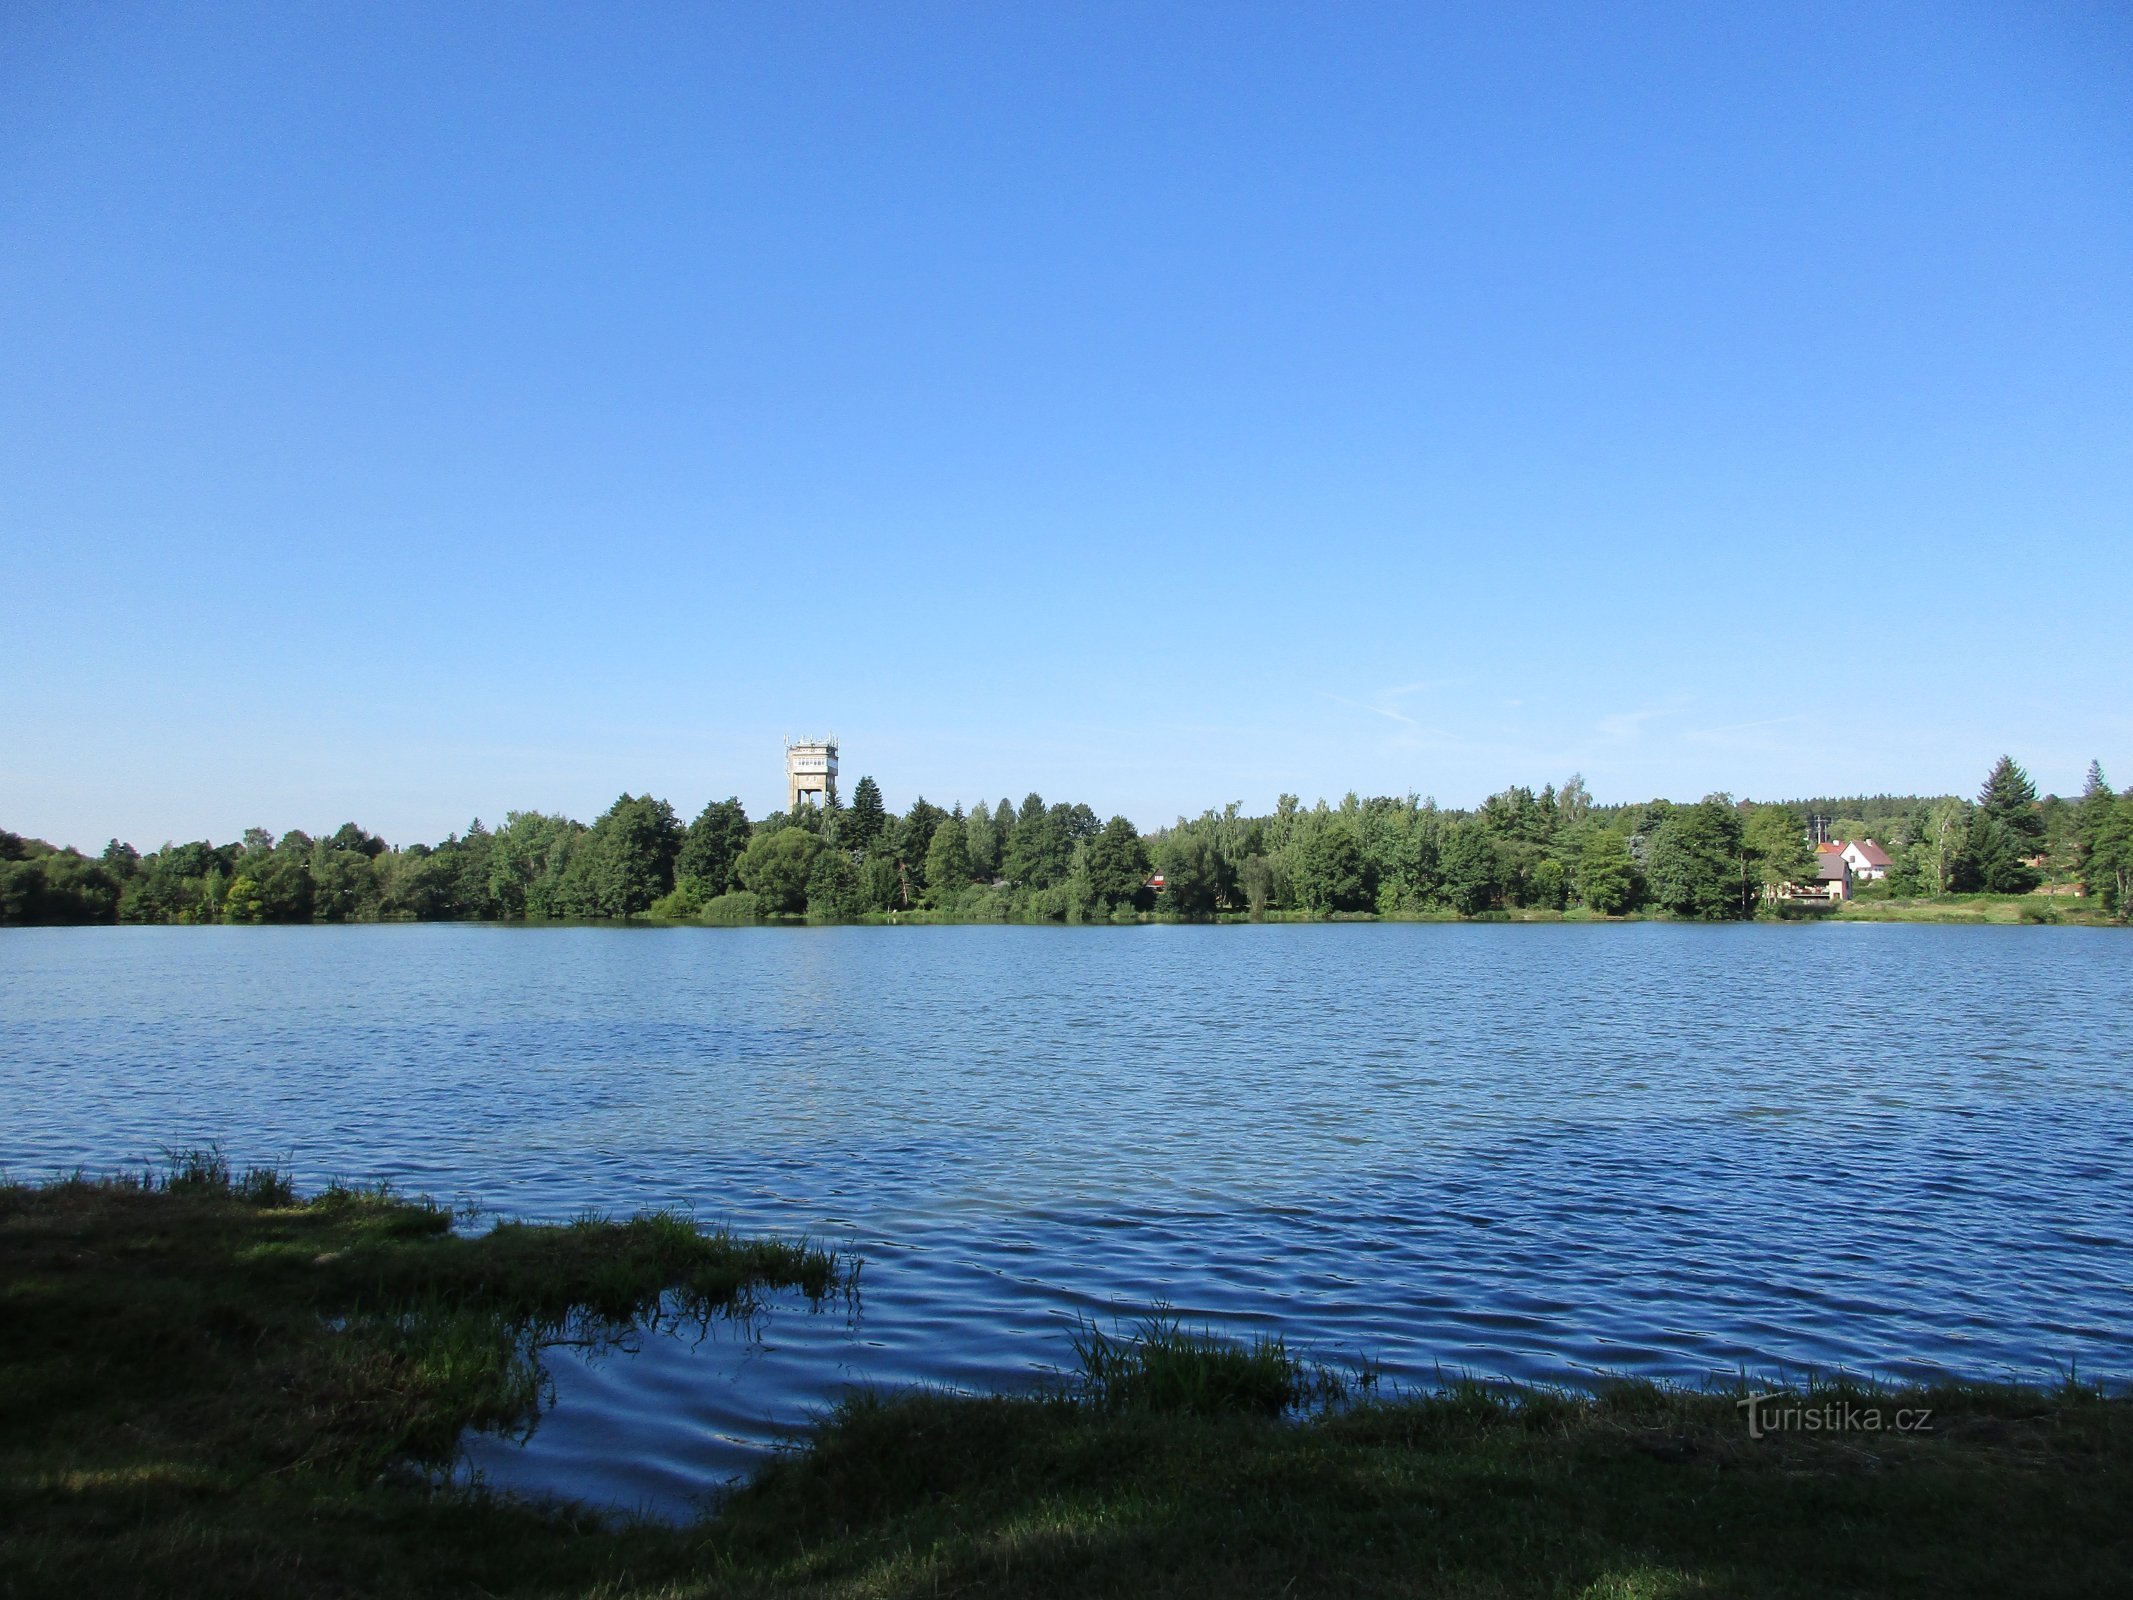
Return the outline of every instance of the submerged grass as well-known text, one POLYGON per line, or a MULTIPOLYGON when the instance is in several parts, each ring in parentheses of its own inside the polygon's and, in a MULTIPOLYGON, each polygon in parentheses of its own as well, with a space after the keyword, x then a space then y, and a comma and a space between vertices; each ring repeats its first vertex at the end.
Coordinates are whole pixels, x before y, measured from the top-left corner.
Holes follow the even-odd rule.
POLYGON ((1158 1314, 1125 1330, 1082 1324, 1071 1381, 1030 1397, 856 1396, 699 1523, 674 1528, 512 1503, 444 1483, 436 1472, 467 1425, 525 1426, 539 1405, 541 1330, 734 1307, 772 1283, 835 1293, 839 1264, 817 1250, 702 1233, 676 1215, 455 1235, 443 1209, 374 1189, 336 1188, 303 1200, 277 1175, 231 1174, 215 1152, 190 1152, 156 1175, 0 1187, 0 1595, 931 1595, 935 1594, 1970 1595, 2126 1593, 2133 1570, 2133 1436, 2128 1402, 2083 1386, 1886 1388, 1850 1379, 1810 1382, 1763 1401, 1761 1437, 1751 1436, 1739 1391, 1686 1392, 1630 1381, 1578 1392, 1450 1380, 1421 1395, 1386 1395, 1362 1373, 1333 1372, 1268 1338, 1237 1345, 1158 1314), (1866 1426, 1899 1413, 1927 1413, 1924 1427, 1866 1426), (1842 1428, 1787 1425, 1817 1406, 1842 1428))

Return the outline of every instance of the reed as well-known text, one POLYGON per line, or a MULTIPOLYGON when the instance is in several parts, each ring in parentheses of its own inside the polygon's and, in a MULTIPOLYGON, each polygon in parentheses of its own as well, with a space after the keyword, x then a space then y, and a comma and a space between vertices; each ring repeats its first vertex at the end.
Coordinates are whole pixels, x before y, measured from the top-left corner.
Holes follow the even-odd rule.
POLYGON ((1256 1336, 1244 1341, 1225 1339, 1205 1329, 1188 1329, 1169 1309, 1160 1307, 1126 1329, 1106 1333, 1094 1320, 1079 1319, 1071 1343, 1078 1369, 1068 1389, 1074 1399, 1101 1412, 1214 1416, 1240 1414, 1276 1417, 1344 1403, 1375 1381, 1367 1367, 1351 1373, 1292 1354, 1280 1336, 1256 1336))

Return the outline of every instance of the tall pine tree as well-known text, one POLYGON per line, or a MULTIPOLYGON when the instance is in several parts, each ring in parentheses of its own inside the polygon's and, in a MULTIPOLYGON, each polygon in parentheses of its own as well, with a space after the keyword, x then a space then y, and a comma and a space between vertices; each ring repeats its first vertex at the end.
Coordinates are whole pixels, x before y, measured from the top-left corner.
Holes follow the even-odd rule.
POLYGON ((1968 851, 1970 872, 1979 888, 1995 893, 2026 893, 2035 888, 2040 877, 2029 861, 2044 851, 2045 825, 2037 806, 2037 792, 2028 774, 2011 756, 2003 755, 1988 775, 1972 817, 1968 851))
POLYGON ((879 838, 886 824, 886 813, 879 787, 871 776, 862 776, 855 787, 849 809, 844 819, 841 837, 848 849, 870 849, 879 838))

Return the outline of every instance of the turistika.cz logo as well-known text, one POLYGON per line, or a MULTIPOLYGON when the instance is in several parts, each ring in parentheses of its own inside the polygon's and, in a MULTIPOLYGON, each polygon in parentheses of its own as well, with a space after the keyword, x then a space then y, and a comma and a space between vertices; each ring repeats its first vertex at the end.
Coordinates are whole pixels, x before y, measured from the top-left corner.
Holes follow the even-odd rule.
POLYGON ((1757 1440, 1774 1433, 1898 1432, 1903 1433, 1931 1431, 1932 1408, 1892 1408, 1849 1400, 1807 1401, 1796 1395, 1757 1393, 1737 1402, 1746 1415, 1749 1438, 1757 1440))

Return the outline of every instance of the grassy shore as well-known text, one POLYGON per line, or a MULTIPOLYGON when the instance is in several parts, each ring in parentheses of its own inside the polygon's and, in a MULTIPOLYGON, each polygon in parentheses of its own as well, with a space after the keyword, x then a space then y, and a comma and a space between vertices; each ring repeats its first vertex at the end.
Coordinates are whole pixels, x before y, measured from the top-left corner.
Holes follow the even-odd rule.
POLYGON ((539 1341, 560 1329, 727 1312, 773 1284, 833 1295, 845 1284, 836 1259, 804 1246, 734 1240, 668 1215, 455 1235, 439 1208, 374 1190, 335 1189, 301 1200, 272 1172, 234 1176, 211 1156, 133 1179, 0 1187, 0 1595, 933 1595, 937 1594, 1974 1595, 2125 1593, 2133 1570, 2133 1403, 2084 1389, 1823 1387, 1764 1404, 1765 1437, 1752 1438, 1736 1397, 1621 1384, 1590 1395, 1452 1385, 1433 1395, 1381 1398, 1270 1343, 1243 1349, 1159 1323, 1122 1336, 1083 1330, 1080 1376, 1043 1397, 861 1396, 696 1525, 627 1524, 453 1489, 438 1475, 466 1426, 526 1427, 540 1405, 539 1341), (1766 1426, 1788 1404, 1846 1418, 1844 1432, 1766 1426), (1925 1411, 1929 1427, 1897 1432, 1895 1418, 1925 1411), (1346 1398, 1305 1422, 1296 1408, 1346 1398))
MULTIPOLYGON (((2099 901, 2072 895, 2039 893, 2023 895, 1966 894, 1919 897, 1866 897, 1833 907, 1787 904, 1769 906, 1759 919, 1793 922, 1909 922, 1942 924, 2126 926, 2099 901)), ((1686 920, 1661 911, 1646 910, 1611 916, 1576 905, 1565 909, 1526 907, 1489 911, 1468 918, 1448 909, 1398 913, 1273 911, 1254 917, 1241 913, 1223 913, 1214 920, 1220 923, 1364 923, 1375 922, 1454 923, 1467 922, 1526 923, 1586 922, 1595 923, 1675 922, 1686 920)), ((873 924, 932 925, 997 924, 1004 919, 924 909, 890 913, 870 913, 860 920, 873 924)), ((1107 919, 1124 924, 1179 921, 1155 912, 1107 919)), ((762 919, 770 923, 806 924, 808 918, 796 917, 762 919)), ((1013 919, 1055 925, 1055 919, 1013 919)))
POLYGON ((1906 898, 1865 896, 1845 904, 1834 916, 1845 921, 1897 921, 1947 923, 2111 925, 2123 926, 2101 901, 2068 894, 1979 894, 1906 898))

